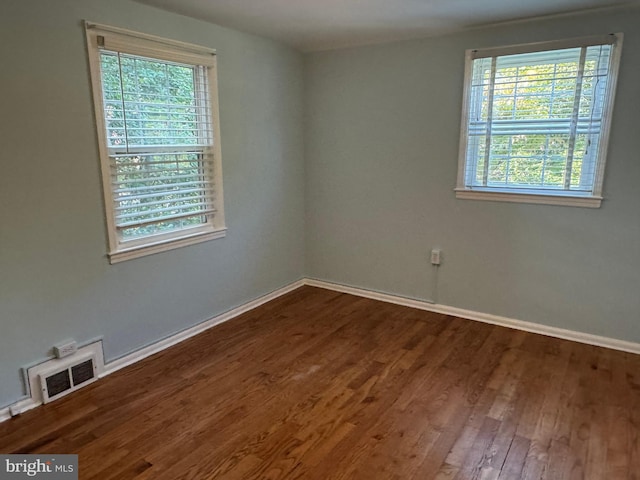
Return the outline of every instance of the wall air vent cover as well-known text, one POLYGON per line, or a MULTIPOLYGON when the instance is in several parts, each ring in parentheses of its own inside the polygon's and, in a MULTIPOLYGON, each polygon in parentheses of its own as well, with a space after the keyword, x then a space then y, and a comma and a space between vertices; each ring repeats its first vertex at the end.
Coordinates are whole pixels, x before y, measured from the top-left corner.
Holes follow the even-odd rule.
MULTIPOLYGON (((104 370, 104 359, 101 339, 78 348, 75 352, 56 358, 52 358, 43 362, 27 367, 24 370, 29 389, 31 402, 37 404, 49 402, 63 396, 87 385, 98 379, 104 370)), ((76 343, 72 341, 68 343, 76 343)))
POLYGON ((47 403, 60 397, 72 392, 98 378, 96 364, 96 358, 92 356, 83 356, 73 355, 60 360, 56 360, 55 367, 39 375, 42 392, 43 403, 47 403))

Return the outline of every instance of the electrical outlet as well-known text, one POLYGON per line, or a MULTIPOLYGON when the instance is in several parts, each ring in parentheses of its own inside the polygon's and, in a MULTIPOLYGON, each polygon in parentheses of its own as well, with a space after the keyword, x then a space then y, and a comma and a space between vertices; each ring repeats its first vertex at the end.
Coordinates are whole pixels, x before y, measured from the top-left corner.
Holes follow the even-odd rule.
POLYGON ((77 345, 75 341, 71 340, 66 342, 58 344, 53 347, 53 351, 56 358, 62 358, 71 355, 77 351, 77 345))
POLYGON ((432 249, 431 254, 431 264, 434 265, 440 265, 441 261, 441 250, 439 249, 432 249))

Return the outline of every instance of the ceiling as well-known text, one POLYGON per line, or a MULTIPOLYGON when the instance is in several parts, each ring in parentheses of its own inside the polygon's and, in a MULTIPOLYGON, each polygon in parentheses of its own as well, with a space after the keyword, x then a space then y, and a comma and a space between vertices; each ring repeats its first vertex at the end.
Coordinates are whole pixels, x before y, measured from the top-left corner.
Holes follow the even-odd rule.
POLYGON ((631 3, 638 4, 640 0, 422 0, 136 0, 167 10, 243 31, 279 40, 303 51, 315 51, 423 37, 487 24, 631 3))

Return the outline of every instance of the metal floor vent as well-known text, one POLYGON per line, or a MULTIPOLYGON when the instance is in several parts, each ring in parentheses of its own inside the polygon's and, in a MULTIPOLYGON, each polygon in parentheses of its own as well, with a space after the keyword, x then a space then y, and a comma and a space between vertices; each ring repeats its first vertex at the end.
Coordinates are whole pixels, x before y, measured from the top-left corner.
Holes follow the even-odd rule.
POLYGON ((53 369, 39 374, 43 403, 47 403, 65 395, 98 378, 97 369, 97 363, 94 356, 78 358, 74 355, 66 358, 64 363, 60 362, 53 369))

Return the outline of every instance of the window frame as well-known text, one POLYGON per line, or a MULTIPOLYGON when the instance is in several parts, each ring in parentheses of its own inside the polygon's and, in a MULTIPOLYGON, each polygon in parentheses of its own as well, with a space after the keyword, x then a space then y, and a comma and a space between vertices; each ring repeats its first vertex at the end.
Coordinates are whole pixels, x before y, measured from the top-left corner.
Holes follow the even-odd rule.
POLYGON ((457 183, 455 190, 456 198, 461 199, 497 201, 582 207, 599 208, 603 199, 602 191, 609 139, 623 40, 623 33, 599 35, 560 40, 548 41, 478 49, 468 49, 465 53, 465 68, 459 150, 457 183), (595 167, 593 189, 589 192, 535 188, 520 189, 516 187, 474 186, 467 185, 467 173, 469 166, 467 160, 469 133, 469 116, 472 99, 473 64, 475 59, 536 52, 541 52, 606 44, 612 45, 607 91, 604 96, 604 102, 598 149, 595 159, 595 167), (614 41, 610 42, 613 35, 614 41))
POLYGON ((100 160, 105 213, 108 237, 108 257, 111 264, 215 239, 224 237, 226 233, 224 209, 218 97, 216 53, 213 49, 110 26, 85 21, 88 56, 100 160), (108 146, 105 120, 100 52, 106 41, 118 48, 105 47, 106 50, 149 58, 169 63, 177 63, 204 67, 208 90, 208 106, 211 125, 212 145, 206 148, 211 150, 213 155, 212 175, 215 181, 213 192, 206 199, 215 209, 215 215, 209 217, 205 223, 195 226, 129 239, 123 239, 116 225, 114 193, 112 189, 110 155, 112 148, 108 146))

